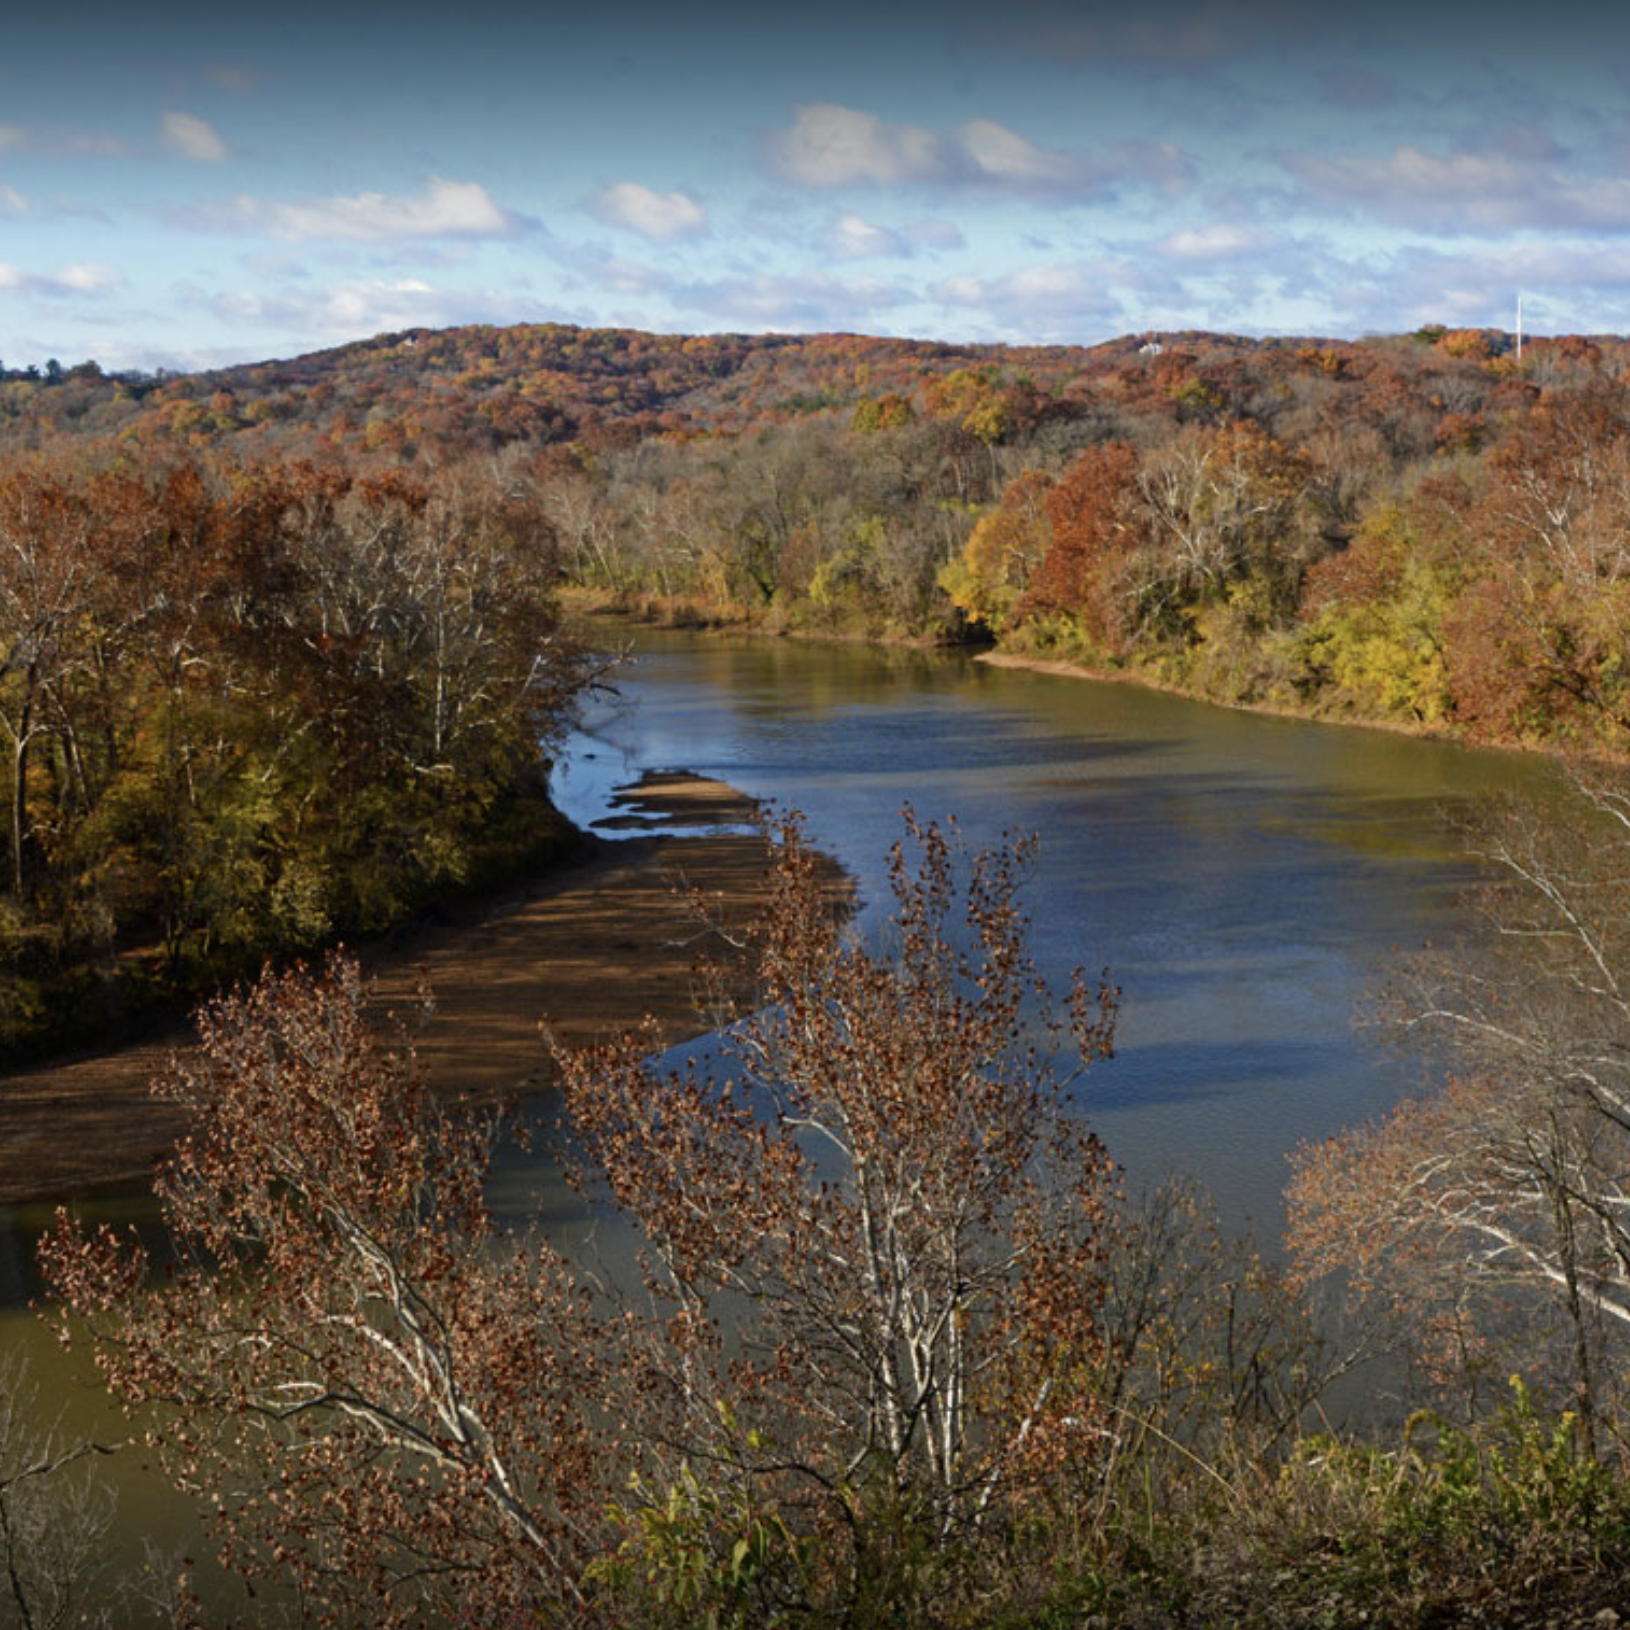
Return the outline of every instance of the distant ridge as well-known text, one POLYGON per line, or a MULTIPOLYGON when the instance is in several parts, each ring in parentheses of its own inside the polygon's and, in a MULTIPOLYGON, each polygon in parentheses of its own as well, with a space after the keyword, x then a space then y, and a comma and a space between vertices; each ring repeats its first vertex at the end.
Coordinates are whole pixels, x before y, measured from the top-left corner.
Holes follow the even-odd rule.
POLYGON ((1133 333, 1091 345, 1010 346, 834 334, 682 335, 550 323, 404 330, 288 358, 184 374, 104 374, 97 364, 0 371, 0 451, 34 450, 69 436, 174 453, 213 445, 245 457, 345 455, 396 464, 446 460, 513 444, 626 443, 646 435, 733 433, 819 414, 853 414, 866 402, 893 396, 921 411, 934 384, 967 370, 1010 397, 1017 418, 1078 417, 1098 396, 1145 410, 1255 416, 1256 405, 1314 375, 1343 384, 1353 407, 1376 392, 1431 395, 1431 378, 1472 373, 1542 389, 1558 367, 1624 372, 1630 361, 1622 336, 1527 338, 1521 372, 1513 364, 1514 337, 1499 330, 1432 328, 1353 341, 1297 336, 1256 337, 1186 330, 1133 333))

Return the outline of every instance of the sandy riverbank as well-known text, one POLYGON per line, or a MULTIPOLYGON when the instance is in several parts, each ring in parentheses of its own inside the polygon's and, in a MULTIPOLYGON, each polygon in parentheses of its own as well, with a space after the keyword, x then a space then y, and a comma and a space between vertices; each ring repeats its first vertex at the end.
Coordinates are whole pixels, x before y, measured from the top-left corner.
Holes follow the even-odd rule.
MULTIPOLYGON (((644 836, 599 844, 583 863, 473 904, 463 918, 426 925, 364 955, 383 1010, 409 1011, 422 978, 435 991, 435 1013, 416 1039, 430 1081, 450 1094, 500 1095, 544 1088, 550 1079, 537 1025, 546 1014, 560 1038, 578 1045, 631 1026, 649 1012, 673 1041, 701 1030, 692 1003, 692 968, 698 953, 710 949, 687 896, 696 890, 708 897, 710 912, 729 925, 751 920, 765 899, 766 845, 759 836, 726 830, 752 817, 753 802, 720 782, 680 773, 647 776, 622 798, 627 820, 726 828, 700 836, 644 836)), ((149 1082, 191 1038, 185 1030, 142 1045, 26 1069, 0 1078, 0 1204, 143 1180, 171 1146, 181 1126, 174 1108, 151 1099, 149 1082)))

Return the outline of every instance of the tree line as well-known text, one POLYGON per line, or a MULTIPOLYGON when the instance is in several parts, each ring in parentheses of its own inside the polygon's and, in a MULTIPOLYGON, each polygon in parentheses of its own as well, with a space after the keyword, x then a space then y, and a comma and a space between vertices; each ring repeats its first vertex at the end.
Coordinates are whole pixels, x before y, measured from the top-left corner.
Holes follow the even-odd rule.
POLYGON ((1220 700, 1469 733, 1494 741, 1602 746, 1623 714, 1619 542, 1625 524, 1626 343, 1608 336, 1531 339, 1519 357, 1503 333, 1438 328, 1349 342, 1176 333, 1083 347, 959 346, 848 335, 674 336, 543 324, 402 333, 282 362, 157 379, 104 376, 91 365, 0 383, 8 446, 78 463, 239 468, 303 465, 433 484, 485 464, 522 472, 540 549, 556 551, 565 580, 594 600, 694 620, 745 620, 768 629, 912 639, 995 639, 1007 648, 1148 678, 1220 700))
POLYGON ((1215 700, 1458 733, 1496 742, 1612 751, 1628 717, 1624 539, 1630 532, 1630 393, 1597 357, 1555 349, 1550 358, 1472 360, 1412 339, 1408 354, 1349 382, 1350 358, 1323 351, 1283 354, 1277 390, 1235 358, 1208 369, 1180 353, 1129 363, 1096 389, 1053 399, 987 372, 960 367, 910 393, 865 397, 851 413, 723 435, 648 439, 580 462, 571 577, 606 600, 698 619, 743 619, 778 630, 993 642, 1008 650, 1140 677, 1215 700))
POLYGON ((0 910, 0 1042, 13 1049, 58 1036, 70 1010, 78 1029, 258 966, 263 956, 386 925, 435 894, 513 854, 563 841, 542 789, 545 758, 587 670, 557 618, 549 534, 491 472, 449 472, 434 480, 289 462, 249 467, 184 462, 152 469, 31 460, 0 471, 0 742, 5 759, 0 910))

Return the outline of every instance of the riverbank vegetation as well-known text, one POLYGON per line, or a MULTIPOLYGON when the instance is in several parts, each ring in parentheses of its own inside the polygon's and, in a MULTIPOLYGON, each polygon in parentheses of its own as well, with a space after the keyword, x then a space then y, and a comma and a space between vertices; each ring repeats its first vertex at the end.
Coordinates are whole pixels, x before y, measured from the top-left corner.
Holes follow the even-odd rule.
POLYGON ((853 336, 668 336, 538 325, 397 334, 307 357, 192 376, 104 376, 93 366, 6 374, 0 394, 10 448, 63 449, 148 470, 196 459, 252 468, 306 459, 330 469, 424 473, 494 463, 568 582, 600 603, 653 608, 670 617, 879 638, 980 638, 1232 702, 1469 733, 1493 741, 1603 748, 1626 715, 1622 539, 1630 496, 1624 341, 1606 337, 1533 338, 1518 352, 1506 334, 1436 328, 1351 342, 1172 334, 1083 347, 956 346, 853 336))
POLYGON ((873 640, 978 641, 1231 703, 1611 755, 1630 716, 1630 408, 1623 341, 1537 338, 1518 355, 1503 334, 1435 329, 1348 343, 1179 334, 1086 347, 964 347, 853 336, 661 336, 538 325, 398 334, 294 360, 185 376, 105 376, 94 365, 5 372, 0 388, 7 454, 0 468, 0 1045, 46 1045, 164 999, 177 1000, 287 950, 390 923, 435 894, 557 838, 536 783, 584 671, 560 629, 559 599, 681 620, 873 640))
POLYGON ((737 620, 781 632, 979 641, 1232 704, 1451 733, 1506 744, 1616 752, 1626 719, 1625 531, 1630 521, 1630 402, 1613 361, 1596 345, 1560 341, 1528 347, 1521 364, 1487 337, 1426 333, 1408 339, 1319 348, 1206 342, 1090 359, 1044 394, 1023 368, 967 367, 804 419, 731 433, 646 441, 586 464, 572 578, 611 602, 690 620, 737 620))
POLYGON ((490 479, 466 471, 434 479, 297 464, 213 469, 185 462, 150 471, 35 461, 0 473, 0 737, 6 768, 4 885, 0 887, 0 1047, 7 1055, 112 1029, 121 1019, 255 969, 264 957, 386 927, 439 894, 564 849, 570 834, 545 797, 546 760, 589 669, 559 625, 548 542, 490 479))
POLYGON ((1082 1120, 1082 1070, 1111 1068, 1118 991, 1082 974, 1056 1002, 1038 987, 1017 892, 1028 846, 966 856, 951 831, 911 821, 891 864, 893 920, 878 950, 853 941, 793 822, 778 829, 771 910, 752 938, 765 986, 726 1034, 720 1067, 661 1072, 640 1040, 562 1057, 580 1183, 626 1219, 643 1251, 619 1274, 495 1225, 481 1195, 494 1127, 448 1110, 422 1087, 410 1050, 368 1028, 355 965, 277 975, 204 1011, 202 1054, 163 1083, 196 1124, 159 1184, 178 1256, 155 1281, 140 1241, 60 1220, 43 1253, 70 1340, 89 1341, 115 1390, 147 1408, 151 1445, 179 1482, 203 1496, 221 1551, 256 1587, 252 1622, 406 1625, 1027 1626, 1610 1626, 1630 1584, 1630 1467, 1625 1460, 1622 1195, 1623 783, 1585 788, 1547 846, 1511 810, 1481 829, 1502 874, 1482 887, 1491 929, 1407 972, 1391 1022, 1459 1035, 1443 1089, 1381 1124, 1300 1154, 1286 1267, 1219 1233, 1203 1195, 1179 1182, 1139 1196, 1082 1120), (1369 1409, 1334 1423, 1332 1384, 1359 1373, 1387 1378, 1369 1409))

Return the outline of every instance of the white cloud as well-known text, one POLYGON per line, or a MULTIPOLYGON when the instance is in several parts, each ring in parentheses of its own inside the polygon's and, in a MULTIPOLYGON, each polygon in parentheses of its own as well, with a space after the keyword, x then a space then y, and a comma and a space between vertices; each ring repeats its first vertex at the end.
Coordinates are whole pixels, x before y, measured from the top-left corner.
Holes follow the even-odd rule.
POLYGON ((521 219, 500 207, 481 184, 431 177, 420 196, 400 196, 368 191, 357 195, 279 203, 242 194, 229 205, 205 207, 179 216, 180 223, 205 230, 230 230, 256 232, 288 241, 330 240, 380 242, 450 237, 484 238, 517 236, 524 228, 521 219))
POLYGON ((1510 326, 1514 313, 1515 290, 1522 289, 1553 318, 1558 331, 1588 332, 1606 327, 1622 330, 1630 320, 1630 258, 1616 244, 1576 243, 1517 244, 1454 255, 1425 250, 1404 252, 1388 267, 1385 279, 1377 277, 1373 297, 1377 311, 1402 308, 1407 315, 1393 327, 1427 321, 1510 326))
POLYGON ((1387 220, 1442 231, 1503 231, 1548 227, 1630 231, 1630 180, 1618 174, 1591 175, 1560 168, 1552 161, 1561 155, 1543 135, 1525 127, 1511 132, 1502 144, 1435 152, 1405 142, 1386 155, 1282 153, 1279 160, 1315 198, 1373 214, 1387 220))
POLYGON ((990 118, 973 119, 945 135, 907 124, 891 124, 869 113, 822 102, 798 107, 792 128, 769 137, 767 148, 771 163, 787 178, 804 185, 831 188, 857 184, 894 185, 914 184, 1081 197, 1106 197, 1126 182, 1147 185, 1169 192, 1180 190, 1191 178, 1192 164, 1172 143, 1122 142, 1098 151, 1049 149, 990 118))
POLYGON ((161 139, 166 148, 189 161, 201 163, 220 163, 232 157, 232 149, 206 120, 190 113, 172 110, 163 113, 160 122, 161 139))
POLYGON ((1098 295, 1102 282, 1082 267, 1067 265, 1040 265, 1019 270, 998 279, 986 279, 965 275, 943 280, 934 290, 939 297, 960 304, 986 303, 994 298, 1012 299, 1055 304, 1060 301, 1074 302, 1098 295))
POLYGON ((961 125, 957 137, 963 152, 979 174, 999 182, 1013 182, 1022 186, 1046 188, 1075 185, 1080 178, 1080 161, 1060 152, 1044 149, 1003 125, 988 119, 977 119, 961 125))
POLYGON ((0 185, 0 212, 15 217, 25 217, 32 213, 30 204, 24 195, 9 185, 0 185))
POLYGON ((873 224, 856 213, 850 212, 840 216, 832 223, 827 240, 829 253, 837 259, 858 259, 885 256, 897 256, 909 253, 909 245, 899 233, 873 224))
POLYGON ((94 293, 118 285, 123 279, 115 268, 100 262, 79 262, 66 265, 57 276, 64 287, 75 292, 94 293))
POLYGON ((72 262, 49 274, 29 272, 10 263, 0 262, 0 291, 55 298, 77 295, 98 295, 120 284, 124 280, 116 268, 100 262, 72 262))
POLYGON ((1157 254, 1183 261, 1215 261, 1236 258, 1271 247, 1272 240, 1262 234, 1232 223, 1213 223, 1202 227, 1180 230, 1151 245, 1157 254))
POLYGON ((225 321, 279 329, 300 336, 331 338, 365 338, 377 333, 415 327, 442 327, 474 322, 507 323, 544 320, 550 313, 532 296, 497 290, 467 291, 437 287, 417 277, 389 281, 346 281, 322 290, 272 294, 247 289, 216 296, 209 302, 216 315, 225 321))
POLYGON ((1034 264, 991 279, 963 274, 938 281, 930 292, 941 304, 981 313, 1005 334, 1052 339, 1082 338, 1090 322, 1096 330, 1107 323, 1123 321, 1122 295, 1143 281, 1126 261, 1107 260, 1034 264))
POLYGON ((826 102, 799 106, 791 129, 770 137, 770 153, 777 168, 790 179, 807 185, 830 187, 865 181, 885 185, 942 177, 950 159, 943 138, 913 125, 888 123, 872 114, 826 102))
POLYGON ((634 182, 621 182, 601 189, 590 198, 589 207, 598 218, 656 240, 670 240, 705 233, 708 224, 705 210, 691 195, 683 191, 658 192, 634 182))

